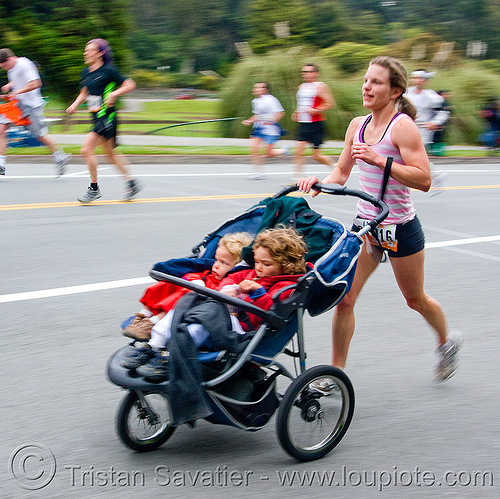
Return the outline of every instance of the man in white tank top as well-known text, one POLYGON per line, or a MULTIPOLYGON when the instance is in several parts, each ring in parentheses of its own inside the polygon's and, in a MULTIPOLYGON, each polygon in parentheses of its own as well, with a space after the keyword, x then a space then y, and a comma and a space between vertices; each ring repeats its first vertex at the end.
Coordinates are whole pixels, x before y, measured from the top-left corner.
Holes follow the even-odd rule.
POLYGON ((301 73, 304 82, 298 87, 297 96, 297 107, 292 116, 292 120, 299 122, 299 127, 297 137, 298 142, 295 153, 295 163, 296 167, 294 180, 298 180, 302 176, 304 160, 303 156, 307 144, 311 143, 313 147, 313 159, 328 166, 329 168, 333 168, 333 162, 328 158, 320 153, 319 148, 323 141, 324 133, 324 128, 323 123, 325 119, 325 111, 335 106, 335 102, 333 97, 329 88, 325 83, 318 81, 319 72, 318 67, 314 64, 307 64, 303 66, 301 73))

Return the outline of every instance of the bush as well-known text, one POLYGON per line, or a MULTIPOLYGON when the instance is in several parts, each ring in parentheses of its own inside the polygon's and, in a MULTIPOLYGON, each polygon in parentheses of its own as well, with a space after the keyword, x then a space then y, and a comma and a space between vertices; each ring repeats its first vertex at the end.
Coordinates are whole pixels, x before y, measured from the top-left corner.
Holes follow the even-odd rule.
MULTIPOLYGON (((266 81, 269 85, 271 94, 278 98, 285 110, 285 114, 280 123, 286 129, 290 131, 288 138, 293 138, 298 125, 290 119, 296 107, 296 94, 298 86, 301 82, 300 69, 305 63, 316 63, 320 69, 320 79, 329 86, 336 102, 336 107, 326 112, 326 139, 342 140, 350 120, 355 116, 363 113, 360 88, 361 84, 360 76, 347 76, 338 71, 329 60, 311 52, 302 46, 286 50, 277 50, 261 56, 254 56, 243 59, 225 81, 220 95, 221 101, 221 117, 237 117, 248 118, 251 114, 252 88, 255 82, 266 81)), ((225 137, 248 137, 250 128, 241 124, 240 119, 229 122, 223 122, 221 131, 225 137)))
POLYGON ((172 73, 149 70, 135 70, 130 76, 135 82, 139 88, 147 89, 150 88, 196 88, 211 91, 218 90, 221 84, 222 78, 216 75, 206 75, 195 73, 172 73))
POLYGON ((129 75, 135 81, 136 85, 140 88, 166 88, 171 87, 171 81, 170 77, 166 74, 158 71, 148 70, 136 70, 129 75))
POLYGON ((384 46, 362 44, 351 42, 341 42, 320 51, 320 53, 329 59, 342 70, 348 73, 355 73, 366 68, 371 59, 376 56, 386 54, 388 49, 384 46))
POLYGON ((500 73, 500 60, 496 59, 487 59, 489 60, 484 60, 480 62, 480 65, 485 68, 492 71, 497 72, 495 73, 500 73))
POLYGON ((200 75, 197 84, 197 88, 210 91, 216 91, 220 89, 221 83, 223 79, 221 77, 209 75, 200 75))

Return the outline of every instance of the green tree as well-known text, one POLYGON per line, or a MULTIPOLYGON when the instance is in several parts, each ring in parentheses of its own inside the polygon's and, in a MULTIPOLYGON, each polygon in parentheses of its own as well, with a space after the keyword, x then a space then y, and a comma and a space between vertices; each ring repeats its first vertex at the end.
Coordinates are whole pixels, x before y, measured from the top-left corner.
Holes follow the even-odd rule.
POLYGON ((30 8, 24 2, 14 1, 4 3, 4 11, 8 17, 5 27, 0 31, 0 41, 2 46, 9 46, 18 56, 25 56, 39 63, 42 78, 46 89, 58 95, 66 101, 73 99, 79 89, 79 76, 83 66, 83 52, 86 42, 90 39, 99 37, 107 39, 111 44, 116 64, 126 71, 129 58, 124 35, 130 26, 127 0, 110 0, 104 4, 97 0, 61 0, 56 2, 48 0, 36 0, 30 8))
POLYGON ((342 1, 332 0, 304 0, 314 19, 312 32, 310 38, 310 43, 317 47, 322 48, 330 46, 336 43, 350 39, 349 34, 352 28, 352 23, 350 19, 349 14, 342 1))
POLYGON ((324 49, 320 52, 323 56, 327 57, 342 70, 348 73, 354 73, 366 68, 371 59, 378 55, 382 55, 387 50, 386 46, 362 44, 351 42, 341 42, 330 47, 324 49))
POLYGON ((253 0, 250 5, 249 20, 249 42, 255 53, 262 53, 271 49, 296 45, 308 44, 312 42, 314 38, 314 20, 312 12, 304 1, 300 0, 276 0, 272 3, 267 0, 253 0), (288 22, 290 36, 283 38, 277 38, 275 32, 275 27, 276 23, 283 23, 288 22))
POLYGON ((137 50, 135 43, 130 45, 136 54, 138 66, 152 68, 161 65, 171 65, 175 71, 183 67, 188 70, 218 69, 228 61, 234 61, 237 56, 235 42, 243 41, 246 27, 246 10, 249 0, 148 0, 146 10, 142 0, 131 0, 131 6, 136 22, 136 31, 142 39, 150 39, 153 43, 153 48, 160 50, 146 59, 142 49, 137 50), (176 53, 170 48, 175 45, 176 53))

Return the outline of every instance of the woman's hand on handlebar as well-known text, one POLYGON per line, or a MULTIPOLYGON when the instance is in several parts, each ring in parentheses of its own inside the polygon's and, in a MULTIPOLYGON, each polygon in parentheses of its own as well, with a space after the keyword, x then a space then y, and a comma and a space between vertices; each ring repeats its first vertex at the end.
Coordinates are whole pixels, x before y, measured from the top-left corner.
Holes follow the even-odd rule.
MULTIPOLYGON (((315 183, 320 183, 320 181, 316 176, 312 176, 307 178, 303 178, 298 181, 298 184, 299 190, 305 193, 309 193, 311 191, 312 187, 315 183)), ((314 197, 318 195, 320 191, 313 190, 312 196, 314 197)))

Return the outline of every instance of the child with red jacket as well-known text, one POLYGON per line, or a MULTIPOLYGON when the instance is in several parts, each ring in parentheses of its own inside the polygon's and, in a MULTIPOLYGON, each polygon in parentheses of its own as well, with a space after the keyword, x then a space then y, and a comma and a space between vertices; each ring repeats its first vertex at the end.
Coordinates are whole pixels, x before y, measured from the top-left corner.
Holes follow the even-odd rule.
MULTIPOLYGON (((264 310, 269 310, 273 303, 273 296, 280 290, 285 287, 296 283, 298 278, 306 272, 306 266, 304 257, 307 251, 307 247, 301 236, 293 228, 276 228, 264 230, 258 234, 253 244, 254 258, 255 263, 254 268, 236 272, 226 277, 221 283, 220 289, 223 293, 240 298, 255 305, 264 310)), ((261 323, 261 319, 252 314, 248 314, 249 322, 242 318, 240 314, 236 314, 243 331, 257 329, 261 323)), ((281 301, 291 294, 292 290, 284 292, 280 297, 281 301)))
MULTIPOLYGON (((251 269, 236 272, 226 277, 220 284, 220 291, 228 295, 240 298, 268 311, 273 303, 273 296, 284 287, 295 284, 300 276, 306 272, 305 255, 308 247, 300 235, 293 228, 275 228, 264 230, 258 234, 253 244, 255 267, 251 269)), ((148 344, 132 353, 121 364, 128 369, 135 369, 138 374, 152 381, 159 382, 167 379, 168 354, 165 350, 170 340, 173 311, 170 311, 160 322, 153 327, 151 339, 148 344)), ((252 314, 239 311, 231 314, 231 322, 233 330, 241 334, 258 328, 263 320, 252 314)), ((202 324, 190 323, 187 328, 197 347, 203 345, 210 335, 202 324)), ((287 298, 294 290, 287 290, 280 295, 281 300, 287 298)))
MULTIPOLYGON (((140 300, 143 307, 136 315, 131 323, 123 331, 124 335, 139 341, 148 341, 151 337, 151 331, 154 325, 164 318, 167 312, 174 308, 177 301, 191 290, 166 282, 159 282, 147 288, 140 300)), ((243 232, 224 235, 219 241, 215 256, 215 262, 210 270, 185 274, 182 278, 214 290, 219 288, 221 281, 231 269, 235 267, 241 260, 242 249, 251 244, 253 238, 250 234, 243 232)))

